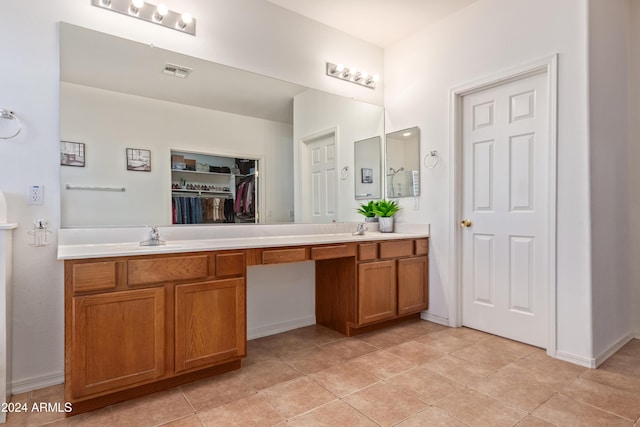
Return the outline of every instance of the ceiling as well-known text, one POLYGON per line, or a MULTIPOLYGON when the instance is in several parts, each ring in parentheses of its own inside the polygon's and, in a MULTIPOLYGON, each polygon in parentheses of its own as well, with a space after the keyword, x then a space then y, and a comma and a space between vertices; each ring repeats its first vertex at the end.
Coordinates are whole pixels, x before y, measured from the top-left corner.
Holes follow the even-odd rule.
POLYGON ((291 124, 293 119, 293 96, 309 88, 208 61, 61 22, 60 39, 60 81, 118 92, 259 118, 291 124), (193 70, 187 78, 179 78, 165 74, 161 71, 166 63, 183 66, 193 70))
POLYGON ((385 48, 402 39, 413 34, 422 28, 428 26, 473 3, 478 0, 301 0, 265 0, 271 3, 329 26, 380 47, 385 48))

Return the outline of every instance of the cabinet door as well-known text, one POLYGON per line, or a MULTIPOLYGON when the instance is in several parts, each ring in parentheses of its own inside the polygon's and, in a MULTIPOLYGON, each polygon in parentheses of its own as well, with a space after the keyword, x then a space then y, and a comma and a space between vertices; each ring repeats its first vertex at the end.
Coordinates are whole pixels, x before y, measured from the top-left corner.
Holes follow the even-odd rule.
POLYGON ((358 267, 358 324, 362 325, 395 317, 397 313, 396 280, 396 271, 395 260, 362 263, 358 267))
POLYGON ((422 257, 408 258, 398 260, 398 314, 403 315, 415 313, 428 308, 428 257, 424 256, 422 257))
POLYGON ((243 277, 234 279, 220 280, 191 284, 178 285, 175 289, 175 368, 176 372, 223 363, 246 355, 245 292, 245 283, 243 277))
POLYGON ((73 376, 71 390, 73 397, 84 396, 152 380, 164 374, 165 328, 165 288, 146 289, 76 297, 72 298, 71 340, 70 353, 73 376))

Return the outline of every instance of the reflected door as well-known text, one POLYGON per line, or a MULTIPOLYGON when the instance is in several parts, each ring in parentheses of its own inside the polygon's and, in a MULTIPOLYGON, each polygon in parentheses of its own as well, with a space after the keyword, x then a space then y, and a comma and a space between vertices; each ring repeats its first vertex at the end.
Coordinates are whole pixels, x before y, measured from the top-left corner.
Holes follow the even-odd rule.
POLYGON ((305 143, 305 153, 304 157, 305 169, 302 173, 306 176, 303 195, 304 221, 312 223, 328 223, 336 221, 337 195, 336 150, 335 134, 333 132, 305 143))
POLYGON ((546 251, 549 246, 549 219, 548 210, 549 162, 547 73, 542 73, 468 95, 463 98, 463 192, 461 225, 462 229, 462 253, 463 325, 545 348, 547 341, 547 298, 549 263, 546 251))

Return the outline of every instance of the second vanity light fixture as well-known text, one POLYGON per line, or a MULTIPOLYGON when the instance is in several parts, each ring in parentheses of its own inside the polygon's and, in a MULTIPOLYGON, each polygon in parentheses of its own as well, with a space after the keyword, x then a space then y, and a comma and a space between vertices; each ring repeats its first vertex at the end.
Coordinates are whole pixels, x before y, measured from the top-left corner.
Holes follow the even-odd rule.
POLYGON ((161 4, 155 5, 148 3, 143 0, 92 0, 92 5, 140 19, 193 35, 195 35, 196 21, 189 13, 179 13, 169 10, 166 5, 161 4))
POLYGON ((342 64, 335 64, 327 61, 326 66, 326 75, 361 85, 375 90, 376 84, 379 80, 379 75, 375 74, 371 75, 365 71, 359 71, 354 67, 346 67, 342 64))

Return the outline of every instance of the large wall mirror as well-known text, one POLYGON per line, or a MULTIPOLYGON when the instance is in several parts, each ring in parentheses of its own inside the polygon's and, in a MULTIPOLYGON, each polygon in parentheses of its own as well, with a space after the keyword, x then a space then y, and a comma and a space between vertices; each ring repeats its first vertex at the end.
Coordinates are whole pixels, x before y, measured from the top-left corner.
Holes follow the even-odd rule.
POLYGON ((420 158, 420 132, 418 127, 415 127, 386 134, 386 198, 413 197, 420 195, 420 178, 419 174, 420 158))
MULTIPOLYGON (((295 84, 263 76, 65 23, 60 23, 61 103, 61 141, 67 141, 60 147, 82 147, 82 163, 75 164, 76 154, 61 149, 61 223, 62 227, 166 225, 173 223, 172 191, 190 174, 172 172, 172 166, 191 168, 187 161, 195 161, 196 172, 206 173, 203 168, 210 167, 234 170, 234 163, 215 165, 197 159, 207 158, 253 159, 259 167, 259 176, 256 180, 256 215, 261 223, 281 223, 304 220, 297 214, 301 203, 295 195, 297 165, 300 161, 294 150, 301 137, 328 129, 336 129, 339 167, 353 166, 354 141, 384 134, 384 113, 382 107, 325 93, 295 84), (358 121, 346 113, 357 109, 358 121), (176 153, 183 154, 184 162, 176 161, 176 153), (137 153, 139 158, 130 158, 129 153, 137 153)), ((353 207, 353 175, 345 181, 337 177, 336 202, 341 209, 335 218, 339 221, 354 221, 358 219, 353 207), (350 191, 342 189, 348 184, 350 191)), ((210 178, 192 180, 205 191, 223 191, 225 186, 210 178)))
POLYGON ((355 188, 355 197, 357 200, 370 199, 379 199, 381 195, 382 181, 383 177, 381 173, 381 138, 377 136, 370 138, 355 142, 354 158, 355 188))

